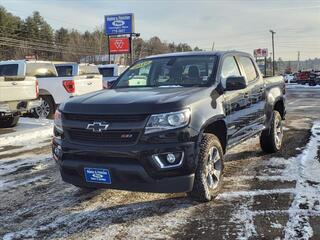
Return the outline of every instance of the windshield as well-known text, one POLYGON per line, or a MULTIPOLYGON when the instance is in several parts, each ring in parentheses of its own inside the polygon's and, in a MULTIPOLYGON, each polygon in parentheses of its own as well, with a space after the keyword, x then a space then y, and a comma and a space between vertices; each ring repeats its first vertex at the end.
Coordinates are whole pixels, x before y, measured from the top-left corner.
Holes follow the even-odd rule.
POLYGON ((176 56, 172 57, 166 57, 151 59, 145 59, 138 62, 129 68, 119 79, 116 88, 127 87, 150 87, 173 86, 182 86, 186 87, 191 86, 204 86, 208 84, 212 76, 213 67, 216 61, 214 56, 183 56, 179 57, 176 56))
POLYGON ((92 74, 94 75, 98 74, 99 75, 100 73, 97 66, 93 65, 79 65, 79 75, 88 75, 92 74))
POLYGON ((26 66, 26 76, 34 76, 39 78, 44 77, 54 77, 58 76, 54 65, 51 63, 45 63, 38 62, 34 63, 27 63, 26 66))

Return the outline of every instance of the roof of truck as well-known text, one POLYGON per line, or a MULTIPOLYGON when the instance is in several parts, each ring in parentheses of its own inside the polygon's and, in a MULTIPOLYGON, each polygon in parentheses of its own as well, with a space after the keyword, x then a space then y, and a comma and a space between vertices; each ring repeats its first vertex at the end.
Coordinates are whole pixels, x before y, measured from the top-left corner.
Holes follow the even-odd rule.
POLYGON ((219 56, 231 53, 234 54, 238 54, 251 55, 245 52, 238 51, 232 50, 228 50, 230 51, 197 51, 179 52, 169 53, 163 54, 153 55, 146 57, 146 59, 153 58, 167 57, 190 56, 197 56, 201 55, 206 56, 211 56, 216 55, 214 56, 219 56))
POLYGON ((24 60, 12 60, 0 61, 0 64, 14 64, 25 63, 29 62, 30 63, 53 63, 50 61, 34 60, 28 60, 22 59, 24 60))

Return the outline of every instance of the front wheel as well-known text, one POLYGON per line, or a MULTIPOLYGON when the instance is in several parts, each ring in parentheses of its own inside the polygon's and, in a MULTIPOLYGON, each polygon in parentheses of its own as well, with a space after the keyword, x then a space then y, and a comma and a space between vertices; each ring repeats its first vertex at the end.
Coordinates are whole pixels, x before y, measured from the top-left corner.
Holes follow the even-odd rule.
POLYGON ((279 112, 277 111, 273 111, 273 113, 271 125, 269 129, 266 129, 261 133, 260 138, 260 145, 262 150, 267 153, 273 153, 277 152, 281 149, 282 145, 283 135, 283 124, 281 116, 279 112))
POLYGON ((201 142, 198 163, 195 175, 194 185, 192 191, 188 195, 193 198, 199 201, 203 202, 207 202, 211 200, 216 197, 221 187, 222 183, 223 159, 223 152, 221 144, 219 140, 215 135, 211 134, 204 134, 201 142))
POLYGON ((0 119, 0 128, 8 128, 16 126, 19 120, 20 116, 12 116, 8 117, 5 117, 0 119))

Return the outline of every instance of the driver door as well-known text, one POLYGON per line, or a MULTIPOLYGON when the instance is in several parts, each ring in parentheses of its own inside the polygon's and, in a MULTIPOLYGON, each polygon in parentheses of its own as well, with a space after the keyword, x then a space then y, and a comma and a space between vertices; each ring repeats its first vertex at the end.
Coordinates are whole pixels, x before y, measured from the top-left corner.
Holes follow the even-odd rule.
MULTIPOLYGON (((233 144, 244 138, 246 136, 247 132, 249 118, 248 110, 250 106, 249 92, 247 88, 244 89, 231 91, 225 91, 224 96, 224 109, 226 116, 227 134, 228 140, 228 144, 233 144)), ((231 76, 242 76, 240 70, 238 63, 233 55, 228 55, 223 59, 220 76, 220 80, 223 87, 226 88, 226 79, 231 76)))

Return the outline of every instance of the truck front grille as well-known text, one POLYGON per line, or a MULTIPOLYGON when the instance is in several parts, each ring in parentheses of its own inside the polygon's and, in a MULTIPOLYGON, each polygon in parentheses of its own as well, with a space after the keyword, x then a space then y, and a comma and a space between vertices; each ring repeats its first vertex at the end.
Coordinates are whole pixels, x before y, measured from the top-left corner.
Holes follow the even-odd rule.
POLYGON ((109 122, 109 123, 116 122, 140 122, 144 121, 147 117, 147 115, 90 115, 78 114, 74 114, 64 113, 63 115, 67 120, 80 121, 97 121, 97 120, 109 122))
POLYGON ((87 143, 101 144, 105 145, 114 144, 126 144, 135 143, 139 135, 139 132, 133 132, 129 130, 114 131, 98 132, 97 133, 86 130, 74 129, 73 129, 68 132, 70 137, 73 141, 87 143))

